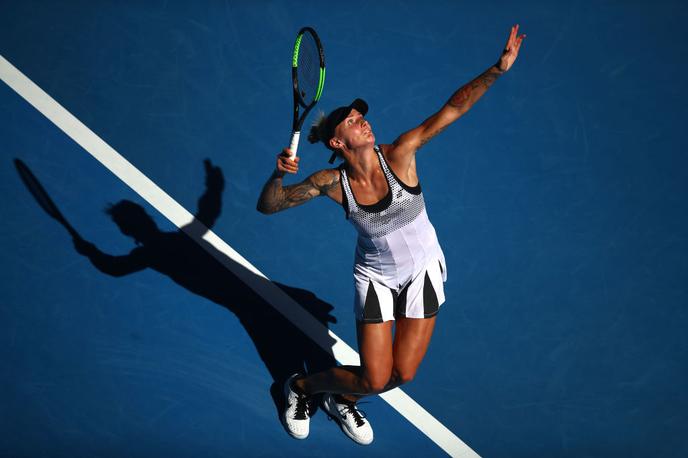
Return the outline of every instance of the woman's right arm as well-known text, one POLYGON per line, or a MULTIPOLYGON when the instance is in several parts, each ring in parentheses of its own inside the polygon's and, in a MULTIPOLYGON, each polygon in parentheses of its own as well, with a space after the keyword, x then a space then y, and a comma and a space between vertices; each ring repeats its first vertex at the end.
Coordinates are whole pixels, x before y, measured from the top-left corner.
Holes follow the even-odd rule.
POLYGON ((129 255, 117 256, 109 255, 101 251, 92 243, 87 241, 80 237, 73 239, 74 245, 78 253, 86 256, 97 269, 106 274, 116 277, 121 277, 144 269, 149 266, 148 256, 146 254, 145 248, 141 247, 134 248, 129 255))
POLYGON ((287 147, 278 156, 276 169, 266 183, 262 191, 257 204, 257 210, 262 213, 269 214, 299 205, 317 196, 327 195, 333 198, 333 191, 338 190, 339 174, 336 170, 328 169, 317 172, 310 176, 300 183, 288 186, 282 186, 282 179, 286 173, 295 174, 298 170, 298 156, 292 161, 287 147))

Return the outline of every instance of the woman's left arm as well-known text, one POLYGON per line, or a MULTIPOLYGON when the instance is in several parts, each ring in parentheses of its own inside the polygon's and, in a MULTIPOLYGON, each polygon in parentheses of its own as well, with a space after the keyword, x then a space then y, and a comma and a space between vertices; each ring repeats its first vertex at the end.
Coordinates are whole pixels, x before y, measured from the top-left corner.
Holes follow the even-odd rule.
POLYGON ((404 156, 412 157, 418 149, 468 111, 473 105, 481 97, 500 75, 509 70, 517 57, 522 42, 526 35, 518 35, 518 24, 511 28, 510 35, 501 56, 496 64, 490 67, 480 75, 467 84, 458 89, 443 106, 439 111, 427 119, 419 126, 399 136, 394 143, 393 155, 397 158, 404 156))

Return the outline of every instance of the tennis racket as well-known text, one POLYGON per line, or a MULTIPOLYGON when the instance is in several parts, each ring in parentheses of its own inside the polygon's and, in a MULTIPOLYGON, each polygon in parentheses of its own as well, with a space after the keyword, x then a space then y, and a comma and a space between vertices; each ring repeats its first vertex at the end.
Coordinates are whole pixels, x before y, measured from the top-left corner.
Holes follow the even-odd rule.
POLYGON ((53 218, 64 226, 73 238, 81 238, 76 230, 69 224, 47 193, 43 187, 24 162, 18 159, 14 159, 15 166, 23 182, 41 207, 53 218))
POLYGON ((296 155, 302 126, 308 114, 321 97, 325 79, 325 64, 323 47, 319 38, 314 29, 310 27, 304 27, 298 32, 294 47, 292 62, 293 95, 294 103, 293 123, 290 147, 292 160, 296 155))

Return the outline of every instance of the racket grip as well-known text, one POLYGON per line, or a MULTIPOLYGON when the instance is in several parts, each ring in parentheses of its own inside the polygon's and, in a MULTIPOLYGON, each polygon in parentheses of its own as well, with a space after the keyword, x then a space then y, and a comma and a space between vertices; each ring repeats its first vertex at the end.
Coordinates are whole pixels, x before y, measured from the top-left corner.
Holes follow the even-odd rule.
POLYGON ((300 131, 296 131, 292 133, 292 135, 289 148, 291 152, 292 155, 291 155, 290 159, 293 159, 296 155, 298 148, 299 141, 300 137, 300 131))

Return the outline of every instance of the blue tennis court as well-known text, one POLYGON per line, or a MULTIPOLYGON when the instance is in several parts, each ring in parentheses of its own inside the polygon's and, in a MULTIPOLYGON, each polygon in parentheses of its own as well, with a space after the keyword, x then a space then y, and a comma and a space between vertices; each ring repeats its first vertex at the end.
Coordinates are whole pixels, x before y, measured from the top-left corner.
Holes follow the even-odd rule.
MULTIPOLYGON (((5 229, 0 239, 0 457, 448 456, 438 444, 378 395, 361 404, 376 433, 371 446, 357 446, 322 412, 315 413, 307 441, 292 440, 279 422, 281 383, 295 371, 323 369, 334 364, 338 338, 356 348, 351 271, 356 235, 339 206, 324 198, 270 217, 256 212, 256 200, 275 165, 275 156, 289 141, 292 105, 289 68, 294 35, 304 25, 312 25, 323 39, 328 76, 318 108, 327 111, 361 96, 371 105, 367 118, 384 144, 436 111, 459 88, 495 62, 514 22, 527 34, 517 62, 466 115, 418 152, 418 170, 429 213, 446 256, 448 280, 431 347, 415 379, 401 390, 482 457, 688 457, 688 334, 688 168, 684 79, 688 9, 682 2, 525 2, 318 2, 236 1, 64 2, 2 1, 0 9, 0 69, 1 209, 5 229), (22 97, 5 81, 10 64, 56 101, 142 174, 142 195, 122 179, 22 97), (98 267, 78 253, 67 231, 43 211, 20 180, 13 159, 25 162, 75 229, 103 255, 98 267), (265 281, 209 242, 199 243, 181 232, 174 218, 159 211, 170 206, 149 196, 166 196, 212 229, 215 235, 271 280, 265 281), (155 227, 155 249, 138 265, 130 254, 138 248, 130 232, 155 227), (105 210, 124 201, 128 225, 117 224, 105 210), (297 309, 304 321, 290 322, 273 306, 297 309)), ((329 151, 301 140, 299 176, 284 178, 290 184, 328 166, 329 151)))

